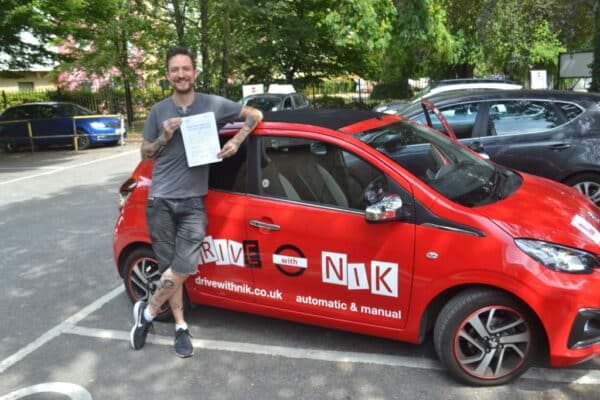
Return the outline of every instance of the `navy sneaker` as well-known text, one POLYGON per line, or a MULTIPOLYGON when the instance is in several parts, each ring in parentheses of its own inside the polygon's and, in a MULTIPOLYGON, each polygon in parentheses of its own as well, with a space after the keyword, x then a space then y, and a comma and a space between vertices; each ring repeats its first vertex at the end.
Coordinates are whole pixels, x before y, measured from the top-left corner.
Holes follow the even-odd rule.
POLYGON ((191 340, 191 336, 188 329, 177 329, 175 333, 174 347, 176 355, 182 358, 187 358, 193 356, 194 352, 193 346, 191 340))
POLYGON ((131 330, 130 337, 130 343, 133 349, 138 350, 142 348, 145 344, 146 339, 148 332, 153 326, 151 321, 146 321, 144 318, 144 311, 148 305, 144 301, 139 301, 135 303, 133 310, 134 321, 134 325, 131 330))

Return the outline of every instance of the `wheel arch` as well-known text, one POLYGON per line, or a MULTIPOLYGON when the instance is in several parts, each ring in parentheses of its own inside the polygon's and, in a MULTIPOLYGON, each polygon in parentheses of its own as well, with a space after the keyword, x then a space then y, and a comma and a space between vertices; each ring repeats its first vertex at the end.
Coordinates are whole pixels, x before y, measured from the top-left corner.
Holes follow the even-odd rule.
POLYGON ((125 278, 125 267, 126 267, 124 263, 127 258, 134 251, 140 248, 146 248, 152 251, 152 247, 150 243, 140 241, 138 242, 134 242, 130 243, 125 247, 121 251, 117 259, 117 266, 118 272, 121 278, 125 278))
POLYGON ((427 336, 431 334, 437 318, 442 308, 450 299, 467 290, 476 289, 490 289, 502 292, 512 297, 520 303, 535 318, 534 322, 543 336, 540 345, 545 362, 550 352, 548 337, 546 329, 539 316, 531 306, 519 296, 513 292, 509 291, 497 286, 486 284, 464 284, 448 288, 441 292, 430 301, 423 312, 420 323, 419 332, 419 342, 424 342, 427 336))

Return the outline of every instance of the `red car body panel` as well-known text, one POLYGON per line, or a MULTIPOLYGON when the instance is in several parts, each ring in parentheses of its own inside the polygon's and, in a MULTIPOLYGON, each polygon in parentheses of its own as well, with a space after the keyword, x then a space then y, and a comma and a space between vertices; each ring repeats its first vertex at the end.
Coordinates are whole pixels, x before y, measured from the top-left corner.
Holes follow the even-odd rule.
MULTIPOLYGON (((482 233, 477 235, 408 223, 365 224, 364 214, 250 195, 211 191, 206 198, 209 226, 199 271, 185 282, 190 302, 199 303, 416 343, 423 340, 425 311, 438 299, 463 287, 484 286, 494 287, 512 294, 528 306, 538 318, 548 339, 551 364, 557 366, 571 365, 600 353, 600 344, 570 350, 567 345, 572 324, 578 311, 588 307, 600 307, 600 269, 586 276, 556 272, 548 269, 516 247, 514 238, 529 238, 554 242, 600 254, 600 247, 578 222, 581 217, 599 231, 598 210, 573 189, 526 174, 520 188, 510 197, 489 205, 473 208, 463 207, 443 197, 373 149, 346 134, 386 124, 397 117, 386 116, 345 127, 339 131, 288 123, 263 123, 253 135, 283 135, 291 133, 305 137, 327 137, 330 141, 359 154, 391 177, 416 198, 435 215, 482 233), (253 221, 280 226, 278 232, 253 225, 253 221)), ((139 182, 125 203, 115 227, 113 251, 119 267, 129 249, 141 244, 149 245, 144 209, 151 177, 151 163, 140 163, 131 177, 139 182)))

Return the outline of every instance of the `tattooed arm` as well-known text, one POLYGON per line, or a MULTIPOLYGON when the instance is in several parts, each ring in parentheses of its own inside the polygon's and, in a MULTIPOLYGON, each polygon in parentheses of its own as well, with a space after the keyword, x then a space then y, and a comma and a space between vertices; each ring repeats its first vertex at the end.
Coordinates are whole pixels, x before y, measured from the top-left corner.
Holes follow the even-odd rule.
POLYGON ((162 125, 162 129, 157 139, 152 142, 144 138, 141 148, 142 161, 148 161, 156 158, 172 138, 175 131, 181 126, 181 118, 171 118, 171 119, 164 121, 162 125))
POLYGON ((240 117, 244 119, 244 124, 236 135, 225 143, 222 149, 217 156, 220 158, 224 158, 232 156, 236 154, 241 144, 246 138, 256 127, 262 120, 263 116, 261 111, 257 109, 248 106, 244 106, 241 111, 240 117))

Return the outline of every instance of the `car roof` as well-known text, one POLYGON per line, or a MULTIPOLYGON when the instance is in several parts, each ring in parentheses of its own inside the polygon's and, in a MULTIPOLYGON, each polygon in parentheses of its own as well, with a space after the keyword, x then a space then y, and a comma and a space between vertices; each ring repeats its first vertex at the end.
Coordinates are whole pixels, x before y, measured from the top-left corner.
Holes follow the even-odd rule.
POLYGON ((349 126, 364 121, 375 118, 380 118, 385 114, 376 112, 369 110, 358 110, 340 109, 334 110, 305 108, 305 109, 288 110, 272 112, 264 112, 263 122, 291 123, 318 126, 334 130, 338 130, 344 127, 349 126))
POLYGON ((469 84, 489 83, 492 84, 501 84, 520 85, 519 83, 514 81, 502 79, 484 78, 459 78, 455 79, 448 79, 437 81, 432 82, 430 85, 431 88, 436 88, 442 86, 452 85, 469 84))
POLYGON ((51 106, 58 105, 70 104, 74 104, 75 103, 67 102, 47 101, 45 102, 31 102, 14 105, 10 106, 13 107, 27 106, 40 105, 47 105, 51 106))
MULTIPOLYGON (((426 100, 439 107, 459 103, 474 101, 524 99, 533 99, 559 101, 567 101, 583 103, 596 102, 600 102, 600 94, 559 90, 521 89, 510 90, 492 89, 471 89, 467 90, 456 90, 443 92, 430 96, 426 100)), ((401 115, 408 116, 417 114, 423 111, 419 100, 403 109, 399 110, 401 115)))

